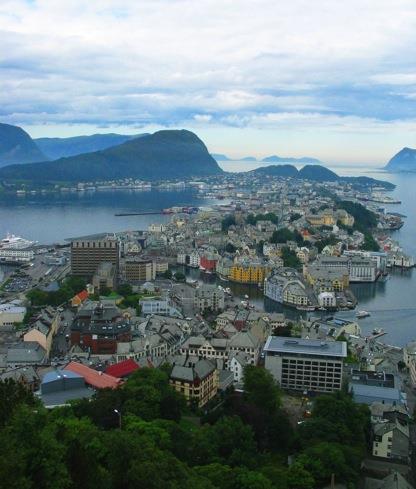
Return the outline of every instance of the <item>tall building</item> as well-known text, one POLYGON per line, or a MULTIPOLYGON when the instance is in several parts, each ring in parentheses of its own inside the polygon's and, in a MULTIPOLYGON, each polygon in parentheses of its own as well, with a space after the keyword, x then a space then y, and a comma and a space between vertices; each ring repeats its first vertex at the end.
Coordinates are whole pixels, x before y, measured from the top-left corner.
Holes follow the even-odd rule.
POLYGON ((96 272, 100 264, 104 262, 108 262, 115 266, 118 272, 119 264, 120 249, 118 239, 112 236, 108 236, 104 235, 99 237, 89 237, 76 239, 71 242, 71 271, 72 275, 87 277, 92 277, 96 272))
POLYGON ((265 358, 265 366, 271 373, 282 388, 293 390, 327 392, 339 391, 342 386, 343 361, 347 356, 347 343, 342 341, 326 341, 285 337, 270 336, 264 348, 265 358))

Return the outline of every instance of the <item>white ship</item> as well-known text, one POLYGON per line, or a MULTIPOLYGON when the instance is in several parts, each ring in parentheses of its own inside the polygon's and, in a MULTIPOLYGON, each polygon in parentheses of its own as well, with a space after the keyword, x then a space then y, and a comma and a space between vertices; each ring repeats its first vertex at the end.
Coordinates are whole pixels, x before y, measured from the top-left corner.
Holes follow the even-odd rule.
POLYGON ((34 241, 27 240, 21 237, 8 233, 5 238, 0 241, 0 249, 8 249, 21 250, 29 248, 37 243, 34 241))
POLYGON ((365 311, 358 311, 356 315, 356 316, 358 319, 362 319, 370 316, 371 314, 369 312, 365 311))

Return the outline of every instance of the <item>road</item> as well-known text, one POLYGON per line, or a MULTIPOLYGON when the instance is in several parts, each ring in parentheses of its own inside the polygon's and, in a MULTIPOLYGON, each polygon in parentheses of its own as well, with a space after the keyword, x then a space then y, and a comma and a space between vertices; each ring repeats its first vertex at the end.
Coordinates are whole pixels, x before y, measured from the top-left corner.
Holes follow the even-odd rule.
POLYGON ((71 326, 74 318, 74 314, 72 311, 65 309, 61 314, 61 320, 59 329, 53 341, 51 353, 51 357, 52 361, 55 357, 61 358, 65 357, 69 349, 70 345, 69 339, 67 337, 69 338, 71 326))

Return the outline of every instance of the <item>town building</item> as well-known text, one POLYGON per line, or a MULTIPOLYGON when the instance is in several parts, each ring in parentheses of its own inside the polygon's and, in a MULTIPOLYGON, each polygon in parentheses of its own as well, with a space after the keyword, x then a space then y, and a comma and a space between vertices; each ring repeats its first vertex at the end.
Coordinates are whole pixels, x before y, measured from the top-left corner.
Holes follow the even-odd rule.
POLYGON ((114 354, 117 350, 117 342, 131 341, 131 327, 128 318, 123 316, 120 311, 115 305, 99 302, 87 302, 84 306, 80 308, 71 326, 71 344, 80 346, 84 351, 88 351, 94 354, 114 354))
POLYGON ((8 303, 0 304, 0 326, 11 326, 23 322, 26 312, 26 308, 15 303, 11 302, 12 303, 8 303))
POLYGON ((109 262, 103 262, 99 264, 97 269, 93 276, 92 280, 92 284, 95 291, 99 293, 101 291, 106 289, 113 290, 117 288, 117 271, 116 267, 113 263, 109 262))
POLYGON ((228 278, 232 281, 240 283, 253 284, 263 284, 264 281, 267 275, 270 271, 270 265, 265 261, 258 258, 245 257, 235 258, 233 265, 231 266, 228 278))
POLYGON ((195 289, 194 296, 194 306, 195 310, 200 311, 204 311, 208 309, 215 311, 221 311, 224 309, 225 301, 225 297, 224 290, 215 285, 207 284, 202 284, 195 289))
POLYGON ((64 369, 57 369, 47 373, 43 378, 40 386, 40 390, 37 394, 41 401, 48 410, 57 407, 61 407, 69 404, 69 402, 74 400, 92 397, 95 391, 87 386, 83 376, 70 370, 64 369))
POLYGON ((352 395, 355 402, 370 405, 375 402, 380 402, 386 404, 397 405, 401 405, 405 404, 405 399, 399 387, 399 381, 394 374, 390 374, 385 372, 363 371, 353 370, 351 374, 348 390, 352 395))
POLYGON ((377 269, 377 262, 370 257, 362 256, 343 256, 339 257, 319 255, 314 264, 318 269, 335 269, 344 268, 348 273, 350 282, 372 282, 376 281, 379 275, 379 271, 377 269))
POLYGON ((372 452, 373 456, 408 463, 410 450, 409 437, 409 427, 407 423, 403 424, 397 418, 392 422, 388 422, 384 421, 373 425, 373 441, 372 452))
POLYGON ((206 359, 188 359, 188 357, 182 365, 178 364, 174 365, 170 375, 170 385, 178 392, 184 395, 188 402, 195 403, 198 407, 202 407, 210 401, 217 394, 219 385, 219 378, 217 369, 213 363, 206 359))
POLYGON ((167 297, 143 297, 139 302, 141 309, 142 315, 146 316, 148 315, 157 314, 171 316, 182 317, 181 312, 177 309, 172 301, 167 297))
POLYGON ((46 351, 46 355, 49 356, 51 351, 53 339, 57 333, 60 323, 60 316, 59 312, 51 307, 46 307, 39 312, 32 320, 29 326, 29 330, 24 334, 23 339, 24 342, 37 342, 46 351))
POLYGON ((333 392, 341 389, 343 376, 343 362, 347 355, 347 344, 343 341, 327 341, 270 336, 264 348, 265 360, 265 365, 282 388, 292 390, 324 392, 333 392))
POLYGON ((108 262, 114 265, 118 272, 119 266, 120 247, 118 239, 110 235, 95 237, 89 237, 77 239, 71 241, 71 275, 80 276, 90 278, 94 275, 101 263, 108 262))
POLYGON ((128 282, 133 282, 150 281, 155 280, 156 276, 156 268, 153 261, 150 259, 143 259, 137 256, 130 256, 125 259, 123 263, 122 270, 123 278, 128 282))

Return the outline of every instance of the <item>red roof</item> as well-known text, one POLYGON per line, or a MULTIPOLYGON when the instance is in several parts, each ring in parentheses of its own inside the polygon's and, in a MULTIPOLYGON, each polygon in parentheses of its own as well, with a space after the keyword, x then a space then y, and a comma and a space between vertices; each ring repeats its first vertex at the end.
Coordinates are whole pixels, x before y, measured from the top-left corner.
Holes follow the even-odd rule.
POLYGON ((106 374, 110 375, 117 378, 121 378, 125 377, 129 375, 138 369, 139 369, 139 365, 132 359, 128 359, 109 366, 105 369, 106 374))
POLYGON ((107 388, 116 388, 123 382, 119 379, 105 373, 97 371, 80 363, 76 362, 70 362, 64 369, 69 370, 80 375, 84 378, 85 382, 94 388, 98 389, 107 388))
POLYGON ((89 296, 87 289, 82 291, 77 294, 77 296, 81 301, 85 301, 89 296))

